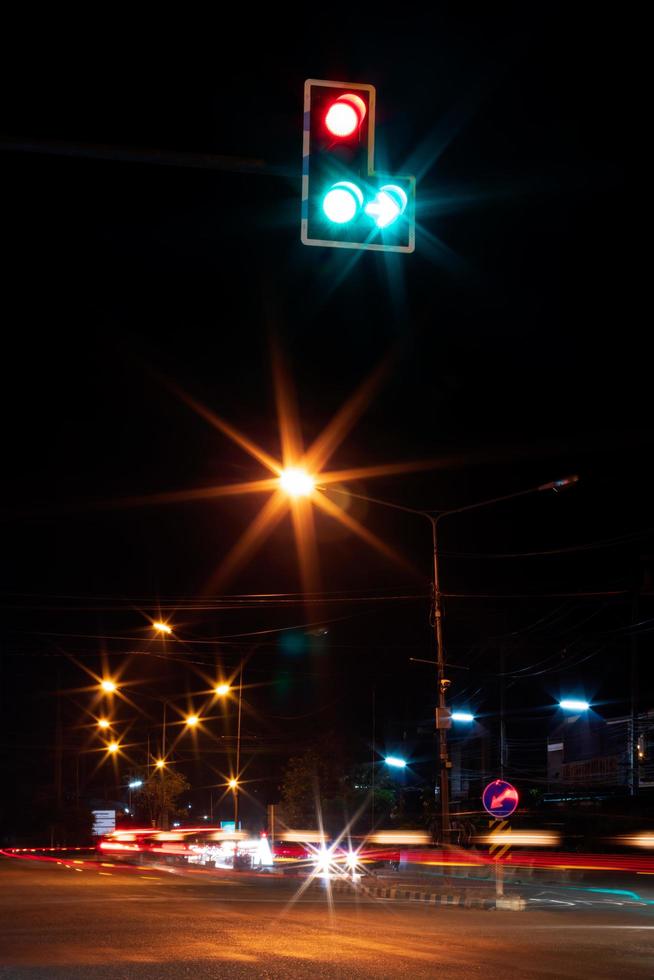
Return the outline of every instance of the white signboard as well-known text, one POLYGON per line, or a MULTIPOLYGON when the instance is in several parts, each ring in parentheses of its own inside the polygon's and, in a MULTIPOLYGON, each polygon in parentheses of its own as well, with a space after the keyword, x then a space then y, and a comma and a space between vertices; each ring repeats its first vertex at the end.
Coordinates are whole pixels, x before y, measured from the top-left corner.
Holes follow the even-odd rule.
POLYGON ((92 810, 93 820, 93 834, 96 836, 102 836, 115 831, 116 823, 116 810, 92 810))

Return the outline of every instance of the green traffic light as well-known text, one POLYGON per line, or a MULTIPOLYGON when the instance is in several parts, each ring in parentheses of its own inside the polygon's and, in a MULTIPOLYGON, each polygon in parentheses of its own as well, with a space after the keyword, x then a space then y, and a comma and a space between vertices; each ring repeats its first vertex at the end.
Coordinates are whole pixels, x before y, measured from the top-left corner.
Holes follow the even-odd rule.
POLYGON ((357 215, 363 204, 363 193, 357 185, 349 181, 341 181, 334 184, 323 197, 322 208, 325 215, 334 224, 346 224, 353 220, 357 215))

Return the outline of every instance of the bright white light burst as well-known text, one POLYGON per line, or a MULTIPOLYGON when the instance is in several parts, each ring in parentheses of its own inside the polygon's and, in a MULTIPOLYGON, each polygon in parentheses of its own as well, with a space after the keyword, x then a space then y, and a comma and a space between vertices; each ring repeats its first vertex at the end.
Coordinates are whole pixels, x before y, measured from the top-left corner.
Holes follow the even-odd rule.
POLYGON ((315 487, 315 481, 306 471, 300 468, 291 467, 283 470, 280 476, 280 487, 292 497, 298 497, 309 496, 313 491, 315 487))

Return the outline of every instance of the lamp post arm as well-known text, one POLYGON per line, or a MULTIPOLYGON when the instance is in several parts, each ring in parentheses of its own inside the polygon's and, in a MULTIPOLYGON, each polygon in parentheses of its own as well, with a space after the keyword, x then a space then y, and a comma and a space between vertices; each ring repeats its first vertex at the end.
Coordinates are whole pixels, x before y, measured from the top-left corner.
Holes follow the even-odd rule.
POLYGON ((393 502, 352 492, 335 487, 329 486, 317 487, 323 492, 332 492, 348 496, 384 507, 423 517, 430 521, 439 521, 444 517, 481 508, 535 493, 550 490, 557 492, 579 481, 579 477, 575 474, 567 477, 537 485, 526 489, 475 502, 459 507, 442 510, 435 509, 428 510, 413 508, 393 502))
POLYGON ((536 493, 549 490, 557 492, 561 489, 578 481, 578 476, 572 476, 560 480, 552 481, 522 490, 475 502, 470 504, 440 512, 436 514, 436 519, 439 520, 444 517, 482 508, 536 493))
POLYGON ((357 493, 334 486, 326 485, 328 486, 318 486, 317 489, 326 494, 335 493, 343 496, 347 496, 380 506, 419 516, 431 521, 434 515, 431 512, 409 507, 385 500, 357 493))

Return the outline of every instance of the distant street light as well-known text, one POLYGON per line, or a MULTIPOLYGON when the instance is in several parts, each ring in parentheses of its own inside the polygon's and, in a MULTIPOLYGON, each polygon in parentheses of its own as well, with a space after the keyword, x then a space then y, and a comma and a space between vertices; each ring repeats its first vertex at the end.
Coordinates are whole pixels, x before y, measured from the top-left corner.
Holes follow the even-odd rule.
POLYGON ((107 751, 112 754, 118 753, 119 749, 119 745, 117 742, 113 741, 107 745, 107 751))
POLYGON ((398 757, 389 756, 384 759, 386 765, 391 767, 398 768, 405 768, 407 764, 406 761, 398 757))
POLYGON ((194 727, 198 725, 200 719, 197 715, 193 714, 188 716, 185 720, 185 724, 189 727, 194 727))
POLYGON ((101 681, 100 686, 103 691, 107 693, 114 693, 117 689, 115 682, 108 678, 106 678, 101 681))
POLYGON ((228 694, 230 690, 230 685, 227 683, 222 683, 217 685, 214 689, 214 693, 219 696, 224 696, 228 694))
POLYGON ((160 770, 164 768, 165 768, 166 764, 165 760, 161 759, 157 759, 155 763, 155 767, 160 770))
POLYGON ((156 621, 152 623, 152 628, 156 631, 163 634, 172 634, 172 628, 166 623, 162 621, 156 621))
POLYGON ((455 721, 469 723, 473 722, 475 719, 474 715, 467 712, 453 711, 451 715, 452 720, 455 721))
POLYGON ((315 480, 302 468, 291 467, 283 470, 280 476, 280 487, 290 496, 295 498, 309 496, 315 488, 315 480))
POLYGON ((238 784, 238 779, 234 778, 232 778, 228 781, 228 785, 230 789, 235 790, 238 788, 239 782, 238 784))
POLYGON ((132 790, 140 788, 143 784, 143 781, 139 779, 133 780, 128 783, 129 796, 128 797, 128 809, 125 810, 125 813, 130 814, 132 811, 132 790))
POLYGON ((98 727, 103 730, 109 729, 110 725, 110 721, 105 718, 100 718, 97 722, 98 727))
POLYGON ((584 700, 568 699, 564 699, 559 702, 559 706, 562 710, 583 712, 589 710, 590 704, 584 700))

